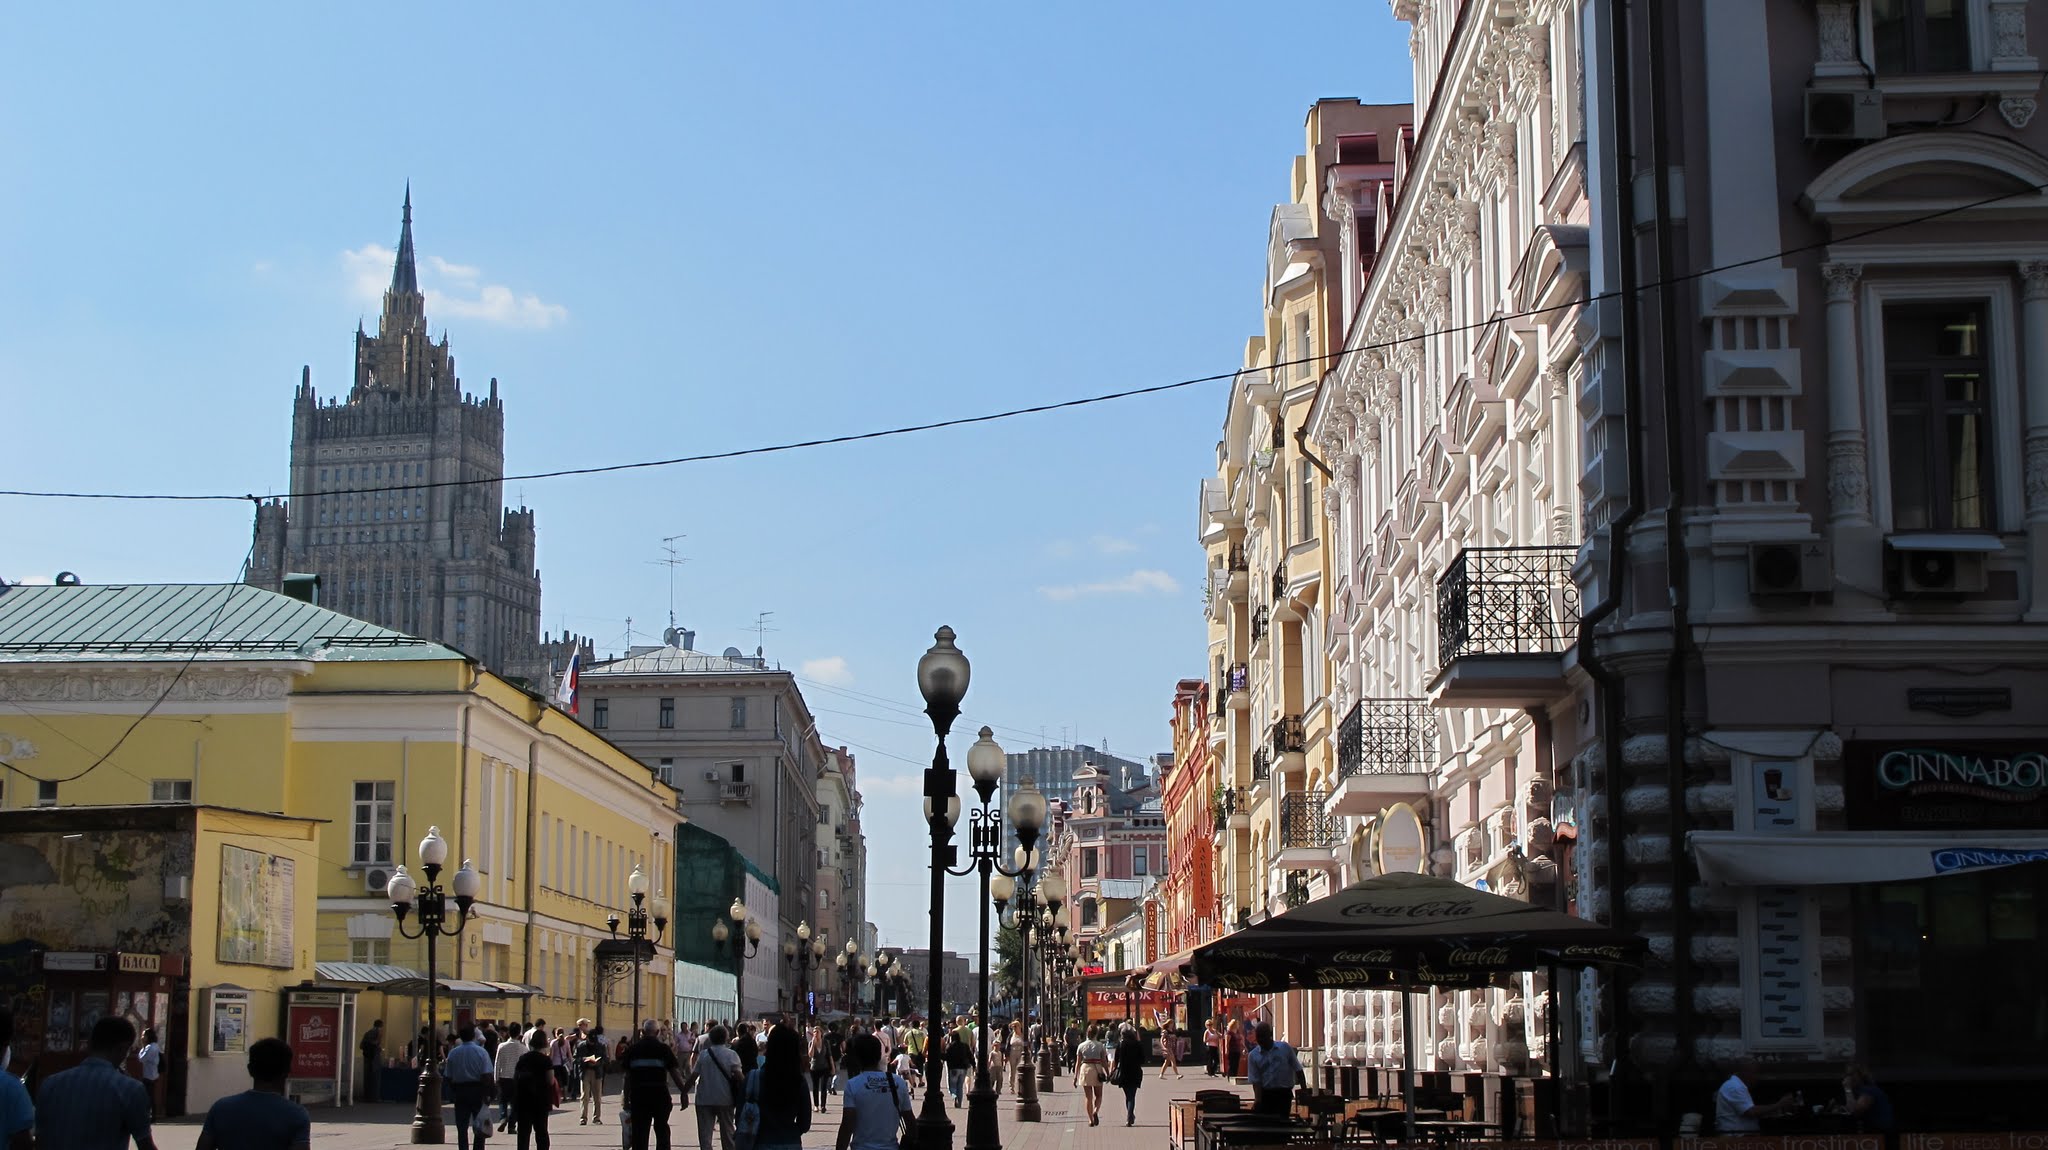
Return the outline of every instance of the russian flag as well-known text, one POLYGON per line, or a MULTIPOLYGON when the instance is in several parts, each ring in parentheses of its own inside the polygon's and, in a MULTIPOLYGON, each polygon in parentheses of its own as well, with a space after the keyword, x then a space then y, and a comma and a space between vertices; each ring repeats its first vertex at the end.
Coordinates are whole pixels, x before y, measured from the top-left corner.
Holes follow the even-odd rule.
POLYGON ((572 714, 578 714, 578 699, 580 672, 580 651, 573 653, 565 671, 558 681, 555 700, 558 706, 572 714))

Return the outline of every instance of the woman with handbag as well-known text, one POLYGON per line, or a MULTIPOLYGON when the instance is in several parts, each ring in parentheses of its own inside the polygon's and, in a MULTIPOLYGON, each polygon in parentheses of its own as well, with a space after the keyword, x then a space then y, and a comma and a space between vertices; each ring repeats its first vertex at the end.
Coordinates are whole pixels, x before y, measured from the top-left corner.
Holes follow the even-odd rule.
POLYGON ((916 1127, 907 1085, 893 1073, 877 1069, 882 1054, 879 1040, 871 1034, 858 1034, 848 1039, 846 1047, 850 1073, 845 1085, 843 1116, 836 1140, 836 1150, 916 1150, 916 1127))
POLYGON ((784 1024, 776 1024, 768 1033, 763 1048, 763 1066, 749 1074, 741 1119, 753 1110, 753 1150, 796 1150, 811 1125, 810 1093, 805 1080, 804 1044, 797 1031, 784 1024))
POLYGON ((1116 1048, 1114 1062, 1114 1082, 1125 1092, 1127 1111, 1127 1126, 1135 1126, 1135 1102, 1142 1079, 1146 1045, 1133 1025, 1126 1023, 1121 1027, 1121 1036, 1116 1048))
POLYGON ((1101 1027, 1092 1025, 1076 1053, 1076 1074, 1079 1081, 1089 1126, 1099 1125, 1099 1115, 1104 1083, 1109 1069, 1109 1053, 1101 1038, 1101 1027))
POLYGON ((819 1113, 826 1113, 826 1098, 832 1084, 835 1070, 824 1026, 812 1025, 809 1037, 809 1062, 811 1094, 815 1110, 819 1113))

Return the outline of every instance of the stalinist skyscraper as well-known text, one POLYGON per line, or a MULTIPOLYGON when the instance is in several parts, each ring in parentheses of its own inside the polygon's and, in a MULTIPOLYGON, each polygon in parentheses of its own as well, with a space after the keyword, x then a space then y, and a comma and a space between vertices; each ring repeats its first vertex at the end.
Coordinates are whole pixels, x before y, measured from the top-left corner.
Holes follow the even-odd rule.
POLYGON ((294 398, 289 497, 259 506, 247 583, 280 590, 285 573, 319 574, 322 605, 389 628, 435 640, 471 655, 499 674, 538 680, 540 599, 533 512, 503 509, 503 410, 495 377, 484 396, 464 395, 445 334, 437 344, 430 337, 417 277, 408 186, 394 270, 375 335, 355 331, 354 379, 345 401, 317 398, 307 366, 294 398))

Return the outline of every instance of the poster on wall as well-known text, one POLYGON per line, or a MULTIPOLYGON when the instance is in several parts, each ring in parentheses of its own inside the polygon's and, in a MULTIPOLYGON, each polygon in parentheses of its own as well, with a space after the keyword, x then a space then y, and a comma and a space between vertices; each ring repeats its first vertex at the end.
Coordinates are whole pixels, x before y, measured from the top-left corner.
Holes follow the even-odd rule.
POLYGON ((287 968, 294 966, 294 860, 223 844, 217 958, 222 963, 287 968))
POLYGON ((2018 742, 1956 741, 1913 743, 1854 740, 1845 745, 1843 757, 1849 824, 1852 828, 1911 830, 2048 828, 2048 747, 2018 742))
POLYGON ((1757 949, 1755 964, 1757 994, 1756 1039, 1774 1043, 1802 1042, 1814 1037, 1809 988, 1806 928, 1808 895, 1802 887, 1765 887, 1754 890, 1757 949))
POLYGON ((287 1033, 293 1056, 290 1078, 332 1080, 339 1075, 341 1018, 340 996, 332 996, 333 1001, 295 1002, 288 1007, 287 1033))
POLYGON ((248 1041, 247 1033, 249 997, 247 992, 215 989, 211 997, 211 1054, 232 1055, 246 1053, 248 1041))
POLYGON ((1797 789, 1800 763, 1787 761, 1755 760, 1751 765, 1753 827, 1760 831, 1797 830, 1800 825, 1800 804, 1797 789))

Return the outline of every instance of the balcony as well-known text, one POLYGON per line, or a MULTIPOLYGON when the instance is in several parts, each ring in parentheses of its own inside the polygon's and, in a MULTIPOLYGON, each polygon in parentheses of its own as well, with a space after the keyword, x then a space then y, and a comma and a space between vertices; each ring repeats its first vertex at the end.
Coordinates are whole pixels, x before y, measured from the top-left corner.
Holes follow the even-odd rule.
POLYGON ((1239 377, 1243 380, 1245 399, 1252 404, 1262 406, 1273 402, 1279 398, 1279 389, 1270 370, 1262 368, 1244 370, 1239 377))
POLYGON ((1232 710, 1246 710, 1250 707, 1248 665, 1242 662, 1230 664, 1226 675, 1227 705, 1232 710))
POLYGON ((1273 617, 1276 621, 1299 618, 1300 614, 1289 593, 1289 582, 1285 559, 1275 565, 1271 578, 1271 600, 1273 608, 1273 617))
POLYGON ((1337 849, 1343 841, 1343 820, 1326 812, 1327 790, 1308 790, 1289 793, 1280 797, 1278 851, 1273 861, 1275 867, 1286 870, 1314 867, 1334 867, 1337 863, 1337 849))
POLYGON ((1305 748, 1306 736, 1300 716, 1282 716, 1268 731, 1267 746, 1273 759, 1280 767, 1283 772, 1300 769, 1305 763, 1305 748))
POLYGON ((1439 670, 1430 690, 1432 702, 1440 706, 1532 707, 1556 702, 1565 693, 1564 658, 1574 643, 1581 610, 1578 589, 1570 574, 1576 548, 1568 546, 1466 548, 1437 582, 1439 670))
POLYGON ((1247 597, 1249 586, 1249 567, 1245 549, 1242 543, 1231 545, 1227 551, 1225 589, 1228 598, 1234 601, 1243 601, 1247 597))
POLYGON ((1367 698, 1356 704, 1340 723, 1337 734, 1338 786, 1330 793, 1329 811, 1337 815, 1370 815, 1396 802, 1426 797, 1437 760, 1437 725, 1429 700, 1413 698, 1367 698))
POLYGON ((1270 608, 1264 603, 1253 610, 1250 623, 1251 646, 1255 649, 1264 641, 1270 628, 1270 608))
POLYGON ((1262 746, 1254 751, 1252 757, 1252 779, 1255 786, 1263 783, 1271 778, 1272 756, 1269 748, 1262 746))

